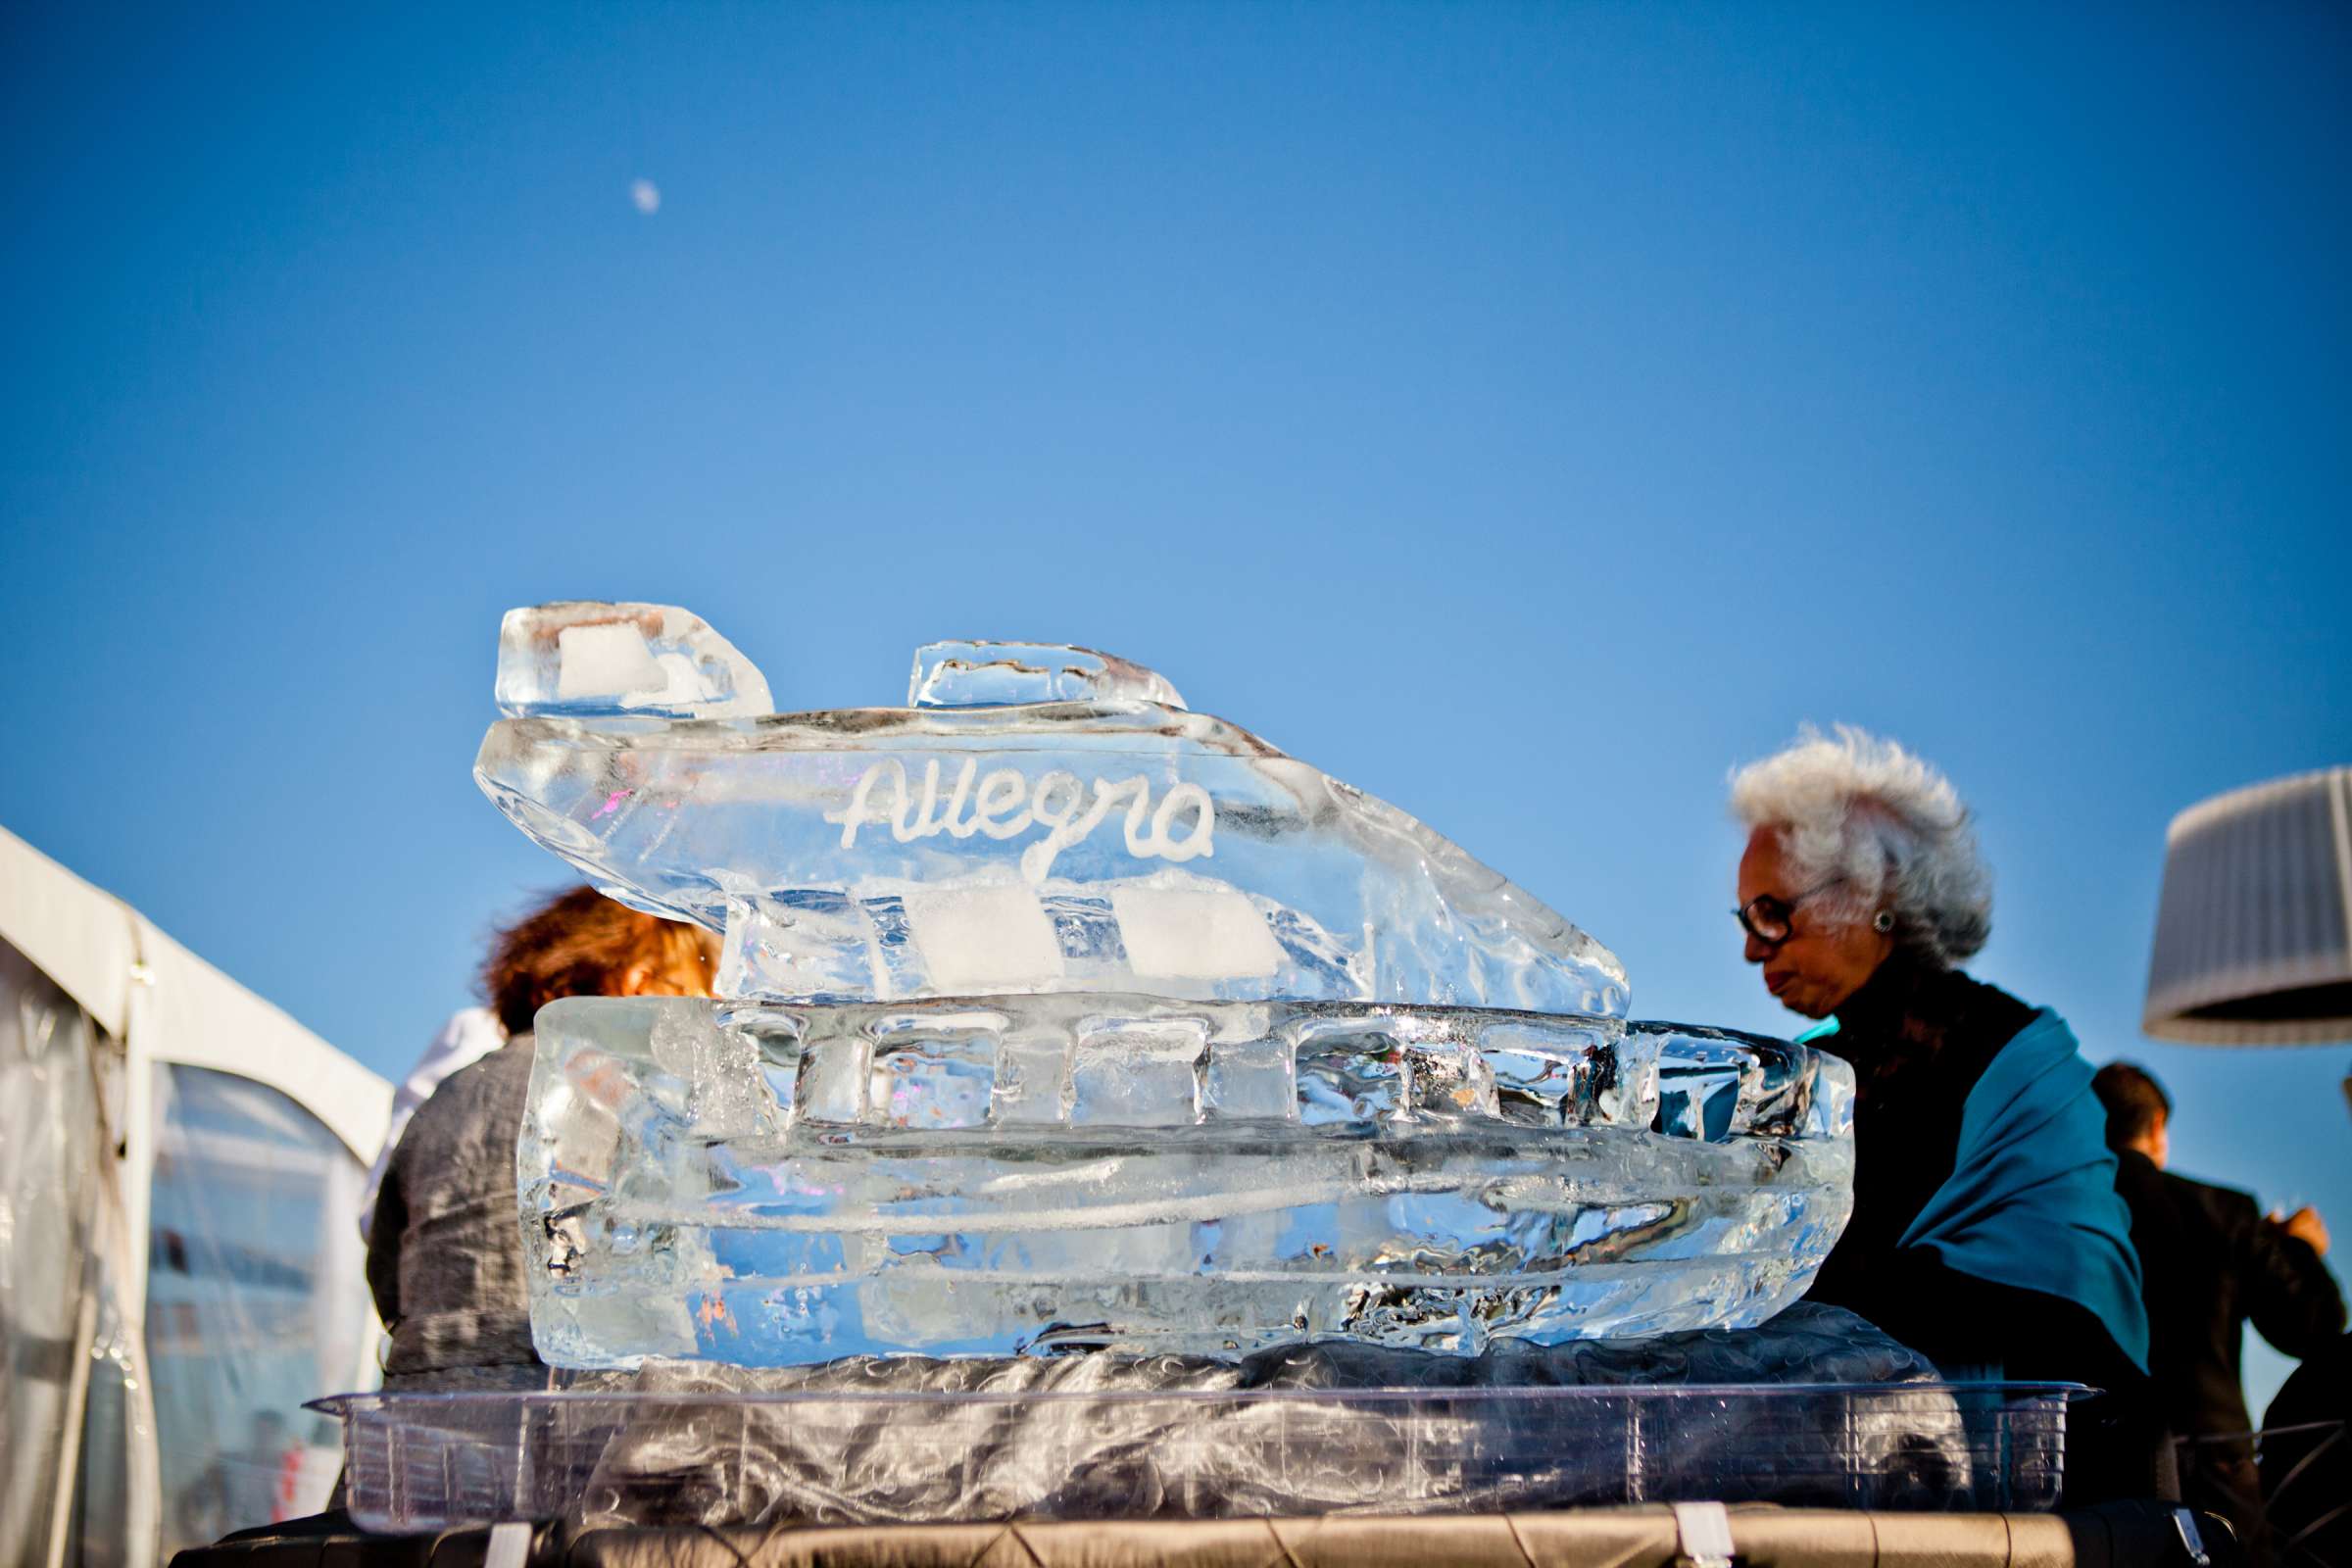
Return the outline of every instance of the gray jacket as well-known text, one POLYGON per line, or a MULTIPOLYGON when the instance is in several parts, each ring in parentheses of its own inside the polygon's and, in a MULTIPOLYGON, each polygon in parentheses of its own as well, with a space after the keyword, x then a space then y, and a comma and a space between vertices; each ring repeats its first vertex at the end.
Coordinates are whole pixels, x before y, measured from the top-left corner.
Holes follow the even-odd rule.
POLYGON ((386 1389, 542 1387, 548 1378, 531 1340, 518 1199, 516 1148, 525 1110, 533 1054, 532 1036, 526 1032, 442 1082, 410 1120, 384 1170, 367 1259, 367 1277, 380 1317, 391 1333, 384 1366, 386 1389))

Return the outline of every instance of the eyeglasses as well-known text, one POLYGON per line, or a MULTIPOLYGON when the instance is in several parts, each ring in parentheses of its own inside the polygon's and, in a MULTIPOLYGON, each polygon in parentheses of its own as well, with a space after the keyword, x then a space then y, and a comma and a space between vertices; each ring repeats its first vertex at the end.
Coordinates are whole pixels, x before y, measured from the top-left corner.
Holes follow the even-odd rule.
POLYGON ((1775 946, 1787 940, 1791 932, 1791 917, 1797 906, 1846 879, 1842 876, 1836 876, 1790 899, 1784 900, 1772 895, 1760 895, 1732 911, 1744 931, 1759 942, 1775 946))

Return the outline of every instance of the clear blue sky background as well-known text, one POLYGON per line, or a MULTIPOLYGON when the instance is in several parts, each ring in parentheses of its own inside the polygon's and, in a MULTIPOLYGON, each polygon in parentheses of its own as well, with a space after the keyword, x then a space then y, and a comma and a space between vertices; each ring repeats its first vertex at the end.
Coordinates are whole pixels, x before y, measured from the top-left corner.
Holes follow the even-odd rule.
POLYGON ((762 662, 785 708, 900 702, 910 647, 946 635, 1084 641, 1163 668, 1194 700, 1435 823, 1619 950, 1642 1012, 1786 1030, 1733 940, 1724 773, 1816 719, 1881 727, 1942 762, 1977 808, 2000 883, 1995 937, 1977 972, 2070 1016, 2093 1057, 2138 1056, 2175 1089, 2179 1165, 2352 1222, 2351 1051, 2206 1053, 2150 1044, 2136 1029, 2168 817, 2210 792, 2352 758, 2351 23, 2340 8, 1410 7, 715 7, 568 9, 11 7, 0 21, 0 289, 1 819, 385 1074, 397 1074, 466 991, 485 928, 562 875, 470 784, 503 608, 576 595, 689 605, 762 662))

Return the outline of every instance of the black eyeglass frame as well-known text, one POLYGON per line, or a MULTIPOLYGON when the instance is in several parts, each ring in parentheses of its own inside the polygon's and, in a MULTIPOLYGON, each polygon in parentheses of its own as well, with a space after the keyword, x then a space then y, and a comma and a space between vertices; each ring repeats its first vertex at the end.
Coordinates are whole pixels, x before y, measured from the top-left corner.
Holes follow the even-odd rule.
POLYGON ((1760 895, 1731 911, 1747 936, 1770 947, 1776 947, 1788 940, 1792 933, 1791 917, 1799 906, 1823 892, 1848 880, 1844 875, 1837 875, 1786 901, 1772 895, 1760 895), (1779 920, 1766 922, 1777 927, 1777 934, 1757 926, 1758 906, 1776 906, 1781 911, 1779 920))

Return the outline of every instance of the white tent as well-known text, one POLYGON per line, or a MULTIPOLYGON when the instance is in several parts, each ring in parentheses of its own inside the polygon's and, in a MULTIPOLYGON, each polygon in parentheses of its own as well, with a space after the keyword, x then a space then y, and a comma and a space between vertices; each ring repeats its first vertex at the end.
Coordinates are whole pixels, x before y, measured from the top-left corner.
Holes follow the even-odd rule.
POLYGON ((178 945, 131 908, 0 830, 0 1563, 149 1566, 224 1531, 318 1508, 335 1475, 334 1437, 300 1402, 371 1382, 377 1330, 365 1286, 355 1223, 361 1186, 388 1123, 391 1087, 178 945))

